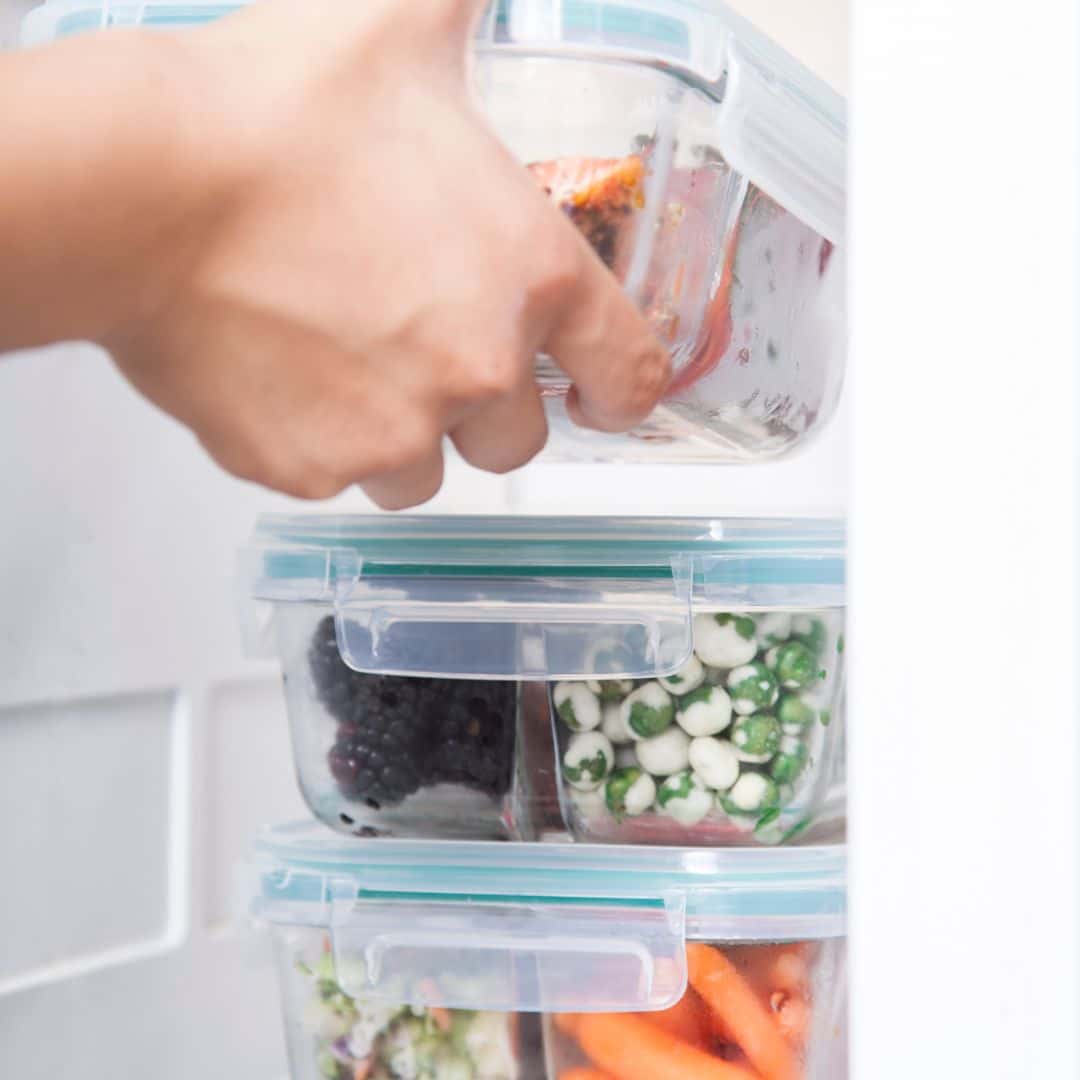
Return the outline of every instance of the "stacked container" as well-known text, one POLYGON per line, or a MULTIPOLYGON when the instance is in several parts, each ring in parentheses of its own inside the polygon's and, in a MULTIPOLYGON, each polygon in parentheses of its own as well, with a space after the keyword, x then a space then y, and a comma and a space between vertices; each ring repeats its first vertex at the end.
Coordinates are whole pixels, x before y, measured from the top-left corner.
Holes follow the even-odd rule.
POLYGON ((577 1080, 647 1076, 840 1080, 845 1074, 842 844, 843 811, 844 537, 840 524, 820 521, 349 517, 265 517, 242 559, 245 621, 250 646, 281 658, 300 788, 321 825, 269 831, 260 842, 255 909, 277 940, 294 1077, 566 1077, 577 1080))
MULTIPOLYGON (((844 541, 838 522, 721 520, 270 517, 261 521, 241 563, 243 622, 252 650, 281 658, 299 784, 317 822, 263 832, 251 871, 252 911, 277 944, 293 1080, 517 1080, 844 1080, 845 1040, 843 789, 844 541)), ((587 432, 570 424, 563 403, 569 382, 550 357, 536 360, 552 433, 547 457, 574 461, 764 462, 805 444, 834 411, 843 372, 844 107, 835 95, 722 4, 700 0, 500 0, 478 24, 473 70, 478 96, 504 142, 588 239, 670 348, 676 373, 665 401, 642 427, 623 438, 587 432)), ((26 45, 108 25, 179 26, 221 17, 240 5, 196 0, 177 3, 47 0, 23 25, 26 45)))

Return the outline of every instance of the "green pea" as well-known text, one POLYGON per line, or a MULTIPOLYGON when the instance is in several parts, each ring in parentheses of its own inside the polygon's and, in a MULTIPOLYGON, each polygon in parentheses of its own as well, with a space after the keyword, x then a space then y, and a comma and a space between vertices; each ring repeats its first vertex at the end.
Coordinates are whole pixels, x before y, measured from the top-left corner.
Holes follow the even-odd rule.
POLYGON ((811 726, 816 718, 816 712, 809 704, 795 694, 786 694, 781 697, 776 714, 781 726, 786 730, 793 729, 803 730, 811 726))
POLYGON ((758 773, 744 773, 728 793, 719 796, 719 802, 726 813, 733 816, 749 816, 758 817, 776 807, 779 800, 779 791, 775 782, 770 778, 758 773))
POLYGON ((644 685, 633 692, 623 703, 624 715, 628 727, 637 737, 648 738, 660 734, 671 725, 675 717, 675 708, 673 700, 659 684, 654 682, 644 685))
POLYGON ((605 788, 605 801, 610 812, 618 819, 639 814, 645 811, 655 798, 655 781, 639 767, 630 766, 615 770, 608 779, 605 788))
POLYGON ((792 635, 793 640, 804 645, 816 656, 821 656, 825 651, 828 635, 826 627, 823 621, 816 617, 808 618, 804 617, 797 620, 792 635))
POLYGON ((679 707, 684 710, 693 704, 710 701, 715 689, 713 686, 706 683, 693 690, 679 697, 679 707))
POLYGON ((665 807, 672 799, 687 799, 694 789, 694 779, 692 771, 685 771, 666 779, 660 788, 657 801, 660 807, 665 807))
POLYGON ((763 708, 771 708, 777 701, 779 694, 777 678, 764 663, 756 662, 738 667, 731 672, 728 679, 728 687, 735 712, 741 714, 751 713, 763 708))
POLYGON ((780 753, 774 758, 769 767, 770 774, 778 784, 793 784, 801 774, 808 763, 809 753, 805 744, 801 742, 796 742, 790 748, 780 753))
POLYGON ((779 750, 782 734, 779 721, 774 715, 758 713, 739 718, 735 723, 731 733, 731 741, 737 753, 747 755, 753 758, 769 758, 779 750))
POLYGON ((783 687, 789 689, 799 689, 810 685, 824 675, 814 654, 806 645, 798 641, 789 641, 778 648, 775 660, 776 676, 783 687))
POLYGON ((721 613, 713 616, 718 625, 724 626, 732 623, 739 636, 748 641, 753 639, 756 634, 756 623, 750 615, 738 614, 721 613))
POLYGON ((617 702, 622 700, 628 692, 631 685, 627 680, 597 680, 590 683, 590 688, 595 687, 595 692, 602 702, 617 702))

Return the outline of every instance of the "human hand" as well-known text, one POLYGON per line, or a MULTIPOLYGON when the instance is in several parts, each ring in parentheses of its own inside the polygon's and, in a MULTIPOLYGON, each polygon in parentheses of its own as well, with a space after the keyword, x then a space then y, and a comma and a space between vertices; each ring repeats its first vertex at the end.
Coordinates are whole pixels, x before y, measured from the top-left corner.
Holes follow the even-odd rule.
POLYGON ((264 0, 234 17, 173 39, 189 58, 187 75, 201 88, 203 124, 186 124, 192 182, 208 193, 175 254, 133 318, 120 318, 102 337, 122 370, 143 393, 191 428, 218 462, 240 476, 300 497, 327 497, 357 482, 384 508, 401 508, 423 502, 441 487, 445 435, 474 466, 500 473, 528 462, 545 444, 547 428, 533 367, 537 351, 550 353, 575 383, 567 404, 576 422, 605 431, 624 431, 648 416, 669 381, 670 358, 584 240, 492 134, 469 95, 466 60, 478 0, 411 0, 406 15, 396 0, 343 3, 332 0, 264 0))

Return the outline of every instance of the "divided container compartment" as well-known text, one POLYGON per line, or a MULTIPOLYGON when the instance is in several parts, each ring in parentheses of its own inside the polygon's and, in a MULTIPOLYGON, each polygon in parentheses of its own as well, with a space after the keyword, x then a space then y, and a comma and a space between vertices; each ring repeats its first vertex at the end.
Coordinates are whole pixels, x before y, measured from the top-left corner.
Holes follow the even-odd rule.
POLYGON ((587 518, 302 517, 262 517, 241 560, 241 614, 250 651, 280 658, 299 785, 315 816, 339 831, 357 835, 711 846, 774 844, 795 840, 831 802, 842 779, 844 544, 842 525, 825 521, 587 518), (663 708, 634 710, 638 698, 663 708))
POLYGON ((636 1076, 626 1061, 640 1062, 640 1076, 665 1075, 657 1066, 681 1069, 680 1080, 715 1077, 716 1061, 740 1069, 731 1079, 842 1080, 847 1076, 843 847, 708 852, 607 847, 573 851, 557 846, 342 839, 310 822, 263 832, 251 870, 252 916, 274 938, 292 1080, 423 1077, 445 1080, 551 1080, 590 1064, 620 1078, 636 1076), (702 972, 718 967, 729 991, 724 998, 709 993, 702 972), (612 1068, 612 1042, 626 1049, 622 1069, 612 1068))
MULTIPOLYGON (((688 0, 500 0, 478 22, 472 72, 477 93, 500 139, 583 233, 672 352, 675 375, 665 400, 642 426, 628 436, 603 435, 574 426, 564 408, 569 381, 550 357, 540 356, 536 364, 551 427, 548 459, 568 461, 662 461, 745 462, 779 457, 803 443, 826 423, 838 400, 844 367, 844 250, 846 123, 844 100, 723 4, 688 0)), ((22 35, 27 45, 105 26, 184 26, 209 21, 244 5, 199 0, 183 3, 49 0, 27 16, 22 35)))

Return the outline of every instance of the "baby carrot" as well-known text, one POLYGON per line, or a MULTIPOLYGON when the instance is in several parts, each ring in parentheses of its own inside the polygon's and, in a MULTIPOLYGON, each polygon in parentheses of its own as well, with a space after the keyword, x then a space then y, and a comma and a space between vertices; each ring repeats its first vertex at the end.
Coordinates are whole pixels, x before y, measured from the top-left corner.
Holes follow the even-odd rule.
POLYGON ((689 988, 680 1001, 668 1009, 656 1012, 641 1013, 642 1018, 685 1042, 703 1049, 708 1049, 711 1042, 711 1028, 708 1010, 695 991, 689 988))
POLYGON ((687 950, 690 982, 721 1023, 724 1030, 739 1047, 764 1080, 801 1080, 802 1071, 797 1058, 767 1008, 725 954, 719 949, 707 945, 691 944, 687 950))
POLYGON ((610 1080, 608 1074, 592 1067, 579 1066, 564 1071, 559 1074, 559 1080, 610 1080))
POLYGON ((712 1055, 678 1039, 635 1014, 588 1014, 581 1017, 578 1028, 578 1040, 582 1049, 595 1065, 611 1075, 614 1080, 757 1080, 754 1073, 712 1055))

